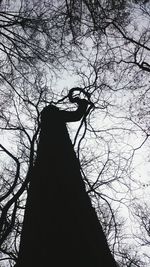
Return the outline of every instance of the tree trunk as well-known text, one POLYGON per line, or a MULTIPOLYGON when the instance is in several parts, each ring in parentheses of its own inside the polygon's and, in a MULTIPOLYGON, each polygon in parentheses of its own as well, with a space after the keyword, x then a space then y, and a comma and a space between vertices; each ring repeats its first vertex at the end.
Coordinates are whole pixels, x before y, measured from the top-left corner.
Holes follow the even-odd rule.
POLYGON ((48 106, 44 111, 42 117, 40 139, 38 149, 36 162, 32 173, 26 207, 22 232, 19 255, 16 267, 40 267, 44 266, 61 267, 115 267, 117 266, 111 254, 103 232, 94 209, 91 204, 90 199, 85 190, 85 186, 80 173, 80 164, 75 154, 65 123, 65 113, 52 106, 48 106))

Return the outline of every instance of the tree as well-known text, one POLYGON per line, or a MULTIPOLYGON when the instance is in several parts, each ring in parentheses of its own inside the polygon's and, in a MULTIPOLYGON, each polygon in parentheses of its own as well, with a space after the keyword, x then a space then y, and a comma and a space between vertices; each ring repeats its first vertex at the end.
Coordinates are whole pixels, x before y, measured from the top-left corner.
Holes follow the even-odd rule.
POLYGON ((2 194, 1 203, 1 248, 2 256, 10 259, 10 267, 16 259, 17 255, 19 238, 23 217, 25 201, 28 190, 28 174, 34 163, 38 139, 40 116, 40 112, 45 105, 53 101, 63 108, 70 108, 66 97, 68 88, 61 92, 55 89, 56 81, 64 72, 76 78, 76 83, 90 93, 95 106, 94 110, 89 115, 86 122, 80 125, 69 126, 72 137, 75 141, 75 148, 82 164, 82 172, 89 194, 102 222, 112 250, 117 255, 126 255, 130 252, 120 252, 123 232, 126 236, 123 226, 122 219, 116 217, 117 209, 122 205, 127 207, 128 199, 127 194, 131 192, 131 180, 133 188, 137 187, 135 179, 130 170, 133 157, 143 144, 148 141, 149 136, 148 119, 149 109, 148 104, 145 100, 149 94, 148 82, 149 66, 148 62, 149 46, 149 32, 148 28, 149 16, 149 7, 146 1, 137 1, 133 4, 129 1, 72 1, 25 1, 11 2, 2 0, 1 5, 1 38, 0 42, 1 56, 1 70, 0 74, 1 80, 1 134, 6 136, 1 144, 1 152, 3 160, 1 164, 1 190, 2 194), (139 22, 139 18, 144 19, 143 25, 139 22), (65 100, 58 103, 60 97, 65 100), (135 144, 132 140, 138 139, 135 144), (73 134, 76 129, 77 135, 73 134))

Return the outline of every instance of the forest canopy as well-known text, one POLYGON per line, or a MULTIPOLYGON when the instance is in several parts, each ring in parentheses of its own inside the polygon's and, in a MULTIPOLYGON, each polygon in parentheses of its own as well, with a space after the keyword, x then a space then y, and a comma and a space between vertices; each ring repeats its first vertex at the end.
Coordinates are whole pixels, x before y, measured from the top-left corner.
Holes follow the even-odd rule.
POLYGON ((61 109, 74 110, 75 106, 65 97, 72 87, 80 87, 90 94, 94 106, 83 124, 77 123, 68 124, 68 128, 77 156, 81 162, 83 178, 85 182, 87 191, 96 210, 112 252, 119 266, 148 267, 150 263, 150 255, 149 251, 150 241, 149 204, 148 198, 150 181, 148 177, 149 173, 149 162, 150 108, 149 104, 150 94, 150 66, 149 62, 150 54, 150 10, 149 1, 139 0, 131 1, 119 0, 43 0, 11 0, 0 0, 0 7, 0 147, 0 187, 1 195, 0 210, 1 214, 0 221, 0 266, 14 266, 17 258, 24 211, 29 183, 29 174, 34 164, 37 149, 40 125, 40 112, 46 105, 53 103, 61 109))

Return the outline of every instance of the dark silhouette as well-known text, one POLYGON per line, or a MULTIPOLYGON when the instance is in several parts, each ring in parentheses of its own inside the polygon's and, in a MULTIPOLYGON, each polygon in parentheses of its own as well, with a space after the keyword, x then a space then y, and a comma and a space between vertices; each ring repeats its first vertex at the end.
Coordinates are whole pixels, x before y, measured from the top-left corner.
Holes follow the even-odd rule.
POLYGON ((43 109, 41 116, 41 130, 36 162, 31 177, 30 184, 25 213, 18 260, 15 267, 43 267, 47 266, 58 267, 115 267, 117 266, 111 254, 103 232, 94 209, 91 204, 90 199, 85 190, 85 186, 80 173, 80 164, 75 154, 66 126, 66 122, 80 120, 85 113, 89 103, 88 101, 77 97, 72 99, 70 95, 70 101, 78 103, 78 107, 76 111, 69 112, 65 111, 61 111, 56 107, 51 105, 43 109))

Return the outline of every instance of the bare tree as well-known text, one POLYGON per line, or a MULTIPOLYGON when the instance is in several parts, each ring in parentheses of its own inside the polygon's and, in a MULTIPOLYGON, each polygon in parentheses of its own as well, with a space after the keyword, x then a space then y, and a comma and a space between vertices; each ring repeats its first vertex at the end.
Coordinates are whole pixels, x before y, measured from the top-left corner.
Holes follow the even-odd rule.
POLYGON ((132 187, 137 187, 135 179, 132 175, 131 165, 134 154, 149 138, 149 59, 149 7, 146 1, 137 1, 133 4, 128 1, 90 1, 86 0, 80 1, 22 1, 1 1, 0 22, 1 37, 0 41, 1 65, 0 77, 1 87, 0 92, 1 96, 0 105, 0 125, 2 141, 0 147, 0 152, 2 156, 1 165, 1 225, 1 263, 7 259, 7 263, 12 267, 17 257, 19 240, 22 224, 26 198, 28 191, 28 175, 34 163, 38 141, 38 136, 40 124, 40 113, 43 107, 52 101, 64 109, 71 108, 66 97, 68 92, 66 88, 61 93, 54 89, 55 80, 65 71, 68 75, 77 77, 77 83, 89 93, 94 104, 94 108, 80 125, 68 126, 76 152, 82 166, 82 174, 89 194, 92 200, 93 205, 98 213, 111 248, 122 266, 141 266, 137 255, 130 256, 130 248, 126 251, 121 245, 125 239, 124 222, 121 218, 120 206, 128 206, 129 194, 132 199, 132 187), (129 139, 139 139, 138 144, 130 144, 129 139), (143 26, 139 23, 144 18, 143 26), (63 101, 58 102, 61 97, 63 101))

